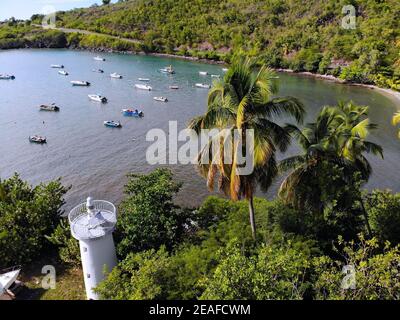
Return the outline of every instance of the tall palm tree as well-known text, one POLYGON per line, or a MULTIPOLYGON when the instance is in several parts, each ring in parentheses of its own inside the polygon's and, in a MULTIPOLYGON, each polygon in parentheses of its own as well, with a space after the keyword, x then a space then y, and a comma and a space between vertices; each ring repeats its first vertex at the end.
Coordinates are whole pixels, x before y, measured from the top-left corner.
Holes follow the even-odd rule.
MULTIPOLYGON (((397 125, 400 124, 400 112, 397 112, 393 117, 392 121, 393 125, 397 125)), ((398 134, 398 135, 400 139, 400 130, 398 134)))
MULTIPOLYGON (((354 173, 359 172, 363 181, 368 181, 372 171, 370 164, 362 153, 371 153, 383 157, 382 147, 366 139, 370 131, 376 128, 375 124, 370 123, 368 117, 368 107, 358 106, 350 102, 346 104, 341 102, 335 107, 323 107, 315 123, 310 123, 302 130, 290 125, 288 129, 303 149, 303 154, 284 159, 279 165, 280 171, 291 171, 287 178, 282 183, 278 195, 287 202, 298 208, 306 205, 321 213, 326 204, 321 200, 320 193, 324 191, 316 187, 312 193, 308 192, 303 187, 308 186, 314 181, 318 181, 319 171, 319 164, 324 161, 328 161, 331 165, 336 165, 344 169, 344 182, 351 184, 354 173)), ((361 197, 360 200, 368 232, 372 234, 367 215, 361 197)))
POLYGON ((270 187, 273 179, 277 174, 277 165, 275 155, 276 150, 285 151, 290 143, 290 135, 285 128, 274 122, 275 118, 284 115, 293 117, 299 122, 303 121, 304 107, 300 101, 292 97, 272 98, 277 92, 276 77, 272 70, 264 66, 256 67, 254 60, 240 57, 234 60, 230 68, 222 80, 215 81, 209 93, 207 110, 205 114, 194 119, 189 123, 189 128, 193 129, 199 134, 202 129, 215 129, 226 130, 231 137, 236 129, 241 132, 243 140, 242 150, 237 142, 230 143, 233 158, 230 164, 224 157, 224 152, 227 147, 226 136, 218 135, 211 140, 200 152, 198 160, 200 174, 206 178, 209 189, 214 189, 214 180, 218 177, 218 188, 235 200, 245 198, 249 204, 249 214, 252 233, 254 240, 256 236, 256 227, 253 200, 255 190, 258 184, 264 192, 270 187), (254 130, 254 143, 251 149, 253 157, 254 170, 251 174, 245 175, 238 174, 238 169, 244 165, 238 163, 238 156, 246 147, 246 129, 254 130), (212 142, 220 143, 220 152, 213 154, 212 142), (201 160, 206 153, 210 154, 210 159, 206 164, 201 160))

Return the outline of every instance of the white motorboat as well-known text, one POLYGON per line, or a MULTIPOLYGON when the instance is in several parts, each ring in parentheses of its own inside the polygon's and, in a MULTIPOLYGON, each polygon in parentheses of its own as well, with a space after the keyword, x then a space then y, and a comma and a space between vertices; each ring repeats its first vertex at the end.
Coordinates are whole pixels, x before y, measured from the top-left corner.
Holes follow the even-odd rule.
POLYGON ((0 80, 14 80, 15 78, 15 76, 13 75, 4 74, 0 74, 0 80))
POLYGON ((135 87, 138 89, 150 91, 152 90, 152 87, 148 85, 140 84, 135 84, 135 87))
POLYGON ((94 94, 90 94, 92 95, 88 95, 89 99, 93 101, 104 103, 108 102, 107 101, 107 98, 100 95, 94 94))
POLYGON ((208 75, 208 72, 204 71, 200 71, 199 74, 199 75, 203 75, 204 76, 208 75))
POLYGON ((69 75, 67 71, 63 70, 61 70, 57 72, 61 75, 68 76, 69 75))
POLYGON ((98 73, 104 73, 104 70, 100 69, 94 69, 91 71, 98 73))
POLYGON ((117 73, 113 73, 109 75, 111 76, 109 77, 117 79, 122 79, 123 77, 123 76, 117 73))
POLYGON ((55 105, 55 103, 50 104, 52 105, 40 105, 39 109, 42 111, 52 111, 56 112, 60 111, 60 108, 59 107, 55 105))
POLYGON ((222 70, 223 72, 227 72, 228 70, 228 68, 222 68, 222 70))
POLYGON ((179 89, 179 86, 175 85, 171 85, 170 87, 169 85, 169 88, 175 90, 179 89))
POLYGON ((106 61, 106 59, 102 57, 98 56, 97 56, 93 58, 95 61, 106 61))
POLYGON ((210 88, 212 87, 208 84, 200 83, 196 83, 195 86, 199 88, 211 89, 210 88))
POLYGON ((6 293, 9 288, 15 283, 19 275, 21 270, 19 269, 11 271, 1 274, 0 275, 0 296, 4 293, 6 293))
POLYGON ((71 81, 71 84, 74 86, 90 86, 90 82, 86 81, 85 81, 73 80, 75 81, 71 81))
POLYGON ((212 74, 211 77, 214 78, 220 78, 220 75, 212 74))
POLYGON ((147 78, 138 78, 139 81, 145 82, 149 82, 151 80, 147 78))
POLYGON ((41 136, 37 135, 34 135, 29 137, 29 141, 33 143, 43 144, 47 142, 47 141, 46 137, 41 136))
POLYGON ((117 128, 118 128, 122 127, 121 123, 119 121, 115 121, 109 120, 111 121, 104 121, 104 125, 108 127, 117 128))
POLYGON ((51 68, 55 68, 62 69, 64 68, 64 65, 53 64, 52 63, 51 68))
POLYGON ((164 102, 168 102, 168 99, 165 97, 154 97, 153 99, 157 101, 164 102))
POLYGON ((160 72, 164 73, 173 74, 175 73, 175 71, 172 66, 171 64, 170 66, 160 69, 160 72))

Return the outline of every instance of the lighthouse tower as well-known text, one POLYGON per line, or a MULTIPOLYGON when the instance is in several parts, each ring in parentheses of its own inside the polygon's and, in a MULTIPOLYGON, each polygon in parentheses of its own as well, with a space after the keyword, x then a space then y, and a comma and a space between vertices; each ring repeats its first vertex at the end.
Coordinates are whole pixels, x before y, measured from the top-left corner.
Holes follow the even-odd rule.
POLYGON ((97 300, 99 296, 92 291, 105 277, 104 271, 110 272, 117 263, 116 253, 112 233, 114 231, 117 220, 116 215, 116 208, 112 203, 101 200, 94 200, 89 197, 86 202, 79 205, 70 211, 69 216, 69 221, 73 237, 79 240, 84 279, 87 297, 88 299, 97 300))

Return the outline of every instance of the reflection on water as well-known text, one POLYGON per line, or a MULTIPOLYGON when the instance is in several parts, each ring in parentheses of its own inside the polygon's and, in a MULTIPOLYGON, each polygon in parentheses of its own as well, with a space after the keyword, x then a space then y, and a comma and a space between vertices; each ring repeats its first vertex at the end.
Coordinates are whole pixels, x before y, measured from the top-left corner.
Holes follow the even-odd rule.
MULTIPOLYGON (((154 57, 106 54, 107 62, 94 62, 92 53, 63 50, 19 50, 0 52, 0 73, 10 73, 16 75, 16 81, 0 81, 0 132, 2 139, 0 146, 0 175, 5 178, 16 172, 33 184, 61 177, 64 184, 73 186, 67 197, 67 210, 89 196, 110 200, 118 203, 121 199, 126 173, 131 172, 147 173, 156 168, 147 164, 145 157, 146 150, 151 143, 145 141, 146 132, 154 127, 168 131, 168 120, 178 121, 178 129, 184 128, 192 117, 204 113, 208 90, 193 87, 196 82, 212 83, 210 76, 200 76, 199 71, 206 71, 210 74, 223 74, 220 66, 154 57), (142 119, 124 118, 120 109, 128 107, 143 110, 146 116, 142 119), (149 92, 133 89, 138 77, 150 78, 153 91, 149 92), (62 108, 59 113, 37 111, 39 105, 54 102, 62 108), (47 145, 34 145, 29 143, 28 136, 34 134, 45 135, 48 139, 47 145), (89 101, 87 94, 100 94, 108 97, 109 103, 103 105, 89 101), (103 120, 121 120, 123 129, 112 129, 104 127, 103 120), (58 74, 57 69, 51 69, 50 64, 63 64, 70 75, 66 77, 58 74), (92 87, 71 87, 70 80, 85 80, 92 83, 92 87), (170 64, 174 66, 176 74, 171 76, 160 73, 158 69, 170 64), (167 96, 169 103, 161 103, 153 100, 153 96, 167 96), (123 75, 125 79, 110 79, 109 74, 115 72, 123 75), (91 72, 96 68, 104 69, 104 74, 91 72), (170 90, 169 85, 178 85, 180 90, 170 90)), ((372 90, 340 85, 316 79, 280 74, 280 95, 291 95, 300 98, 308 108, 307 121, 311 121, 322 105, 333 104, 340 99, 351 99, 360 104, 369 105, 372 121, 379 124, 379 129, 370 138, 384 147, 385 161, 369 156, 374 172, 368 187, 388 188, 400 192, 400 186, 395 173, 400 172, 400 143, 396 137, 396 130, 390 124, 390 119, 397 106, 392 100, 372 90)), ((190 206, 196 205, 208 194, 204 181, 197 174, 192 165, 172 165, 172 169, 178 179, 184 182, 184 186, 177 199, 180 203, 190 206)), ((268 197, 274 196, 280 180, 277 180, 269 192, 268 197)), ((297 152, 298 148, 294 144, 285 156, 297 152)))

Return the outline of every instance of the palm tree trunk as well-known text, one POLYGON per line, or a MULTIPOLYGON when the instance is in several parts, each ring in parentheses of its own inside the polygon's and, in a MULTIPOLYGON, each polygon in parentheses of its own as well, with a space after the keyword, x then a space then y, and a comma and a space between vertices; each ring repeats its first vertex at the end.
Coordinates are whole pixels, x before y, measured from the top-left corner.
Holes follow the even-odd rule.
POLYGON ((256 227, 255 218, 254 209, 253 200, 253 196, 252 196, 248 199, 249 205, 249 210, 250 222, 252 233, 253 239, 256 240, 256 227))
POLYGON ((364 218, 368 233, 370 238, 372 238, 372 231, 369 223, 368 214, 365 208, 362 197, 360 197, 360 202, 363 213, 364 218))

